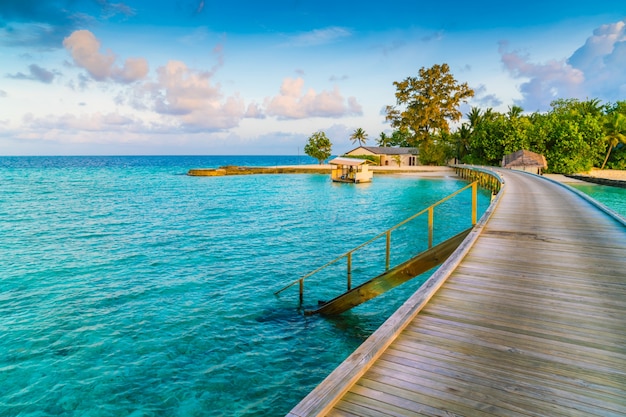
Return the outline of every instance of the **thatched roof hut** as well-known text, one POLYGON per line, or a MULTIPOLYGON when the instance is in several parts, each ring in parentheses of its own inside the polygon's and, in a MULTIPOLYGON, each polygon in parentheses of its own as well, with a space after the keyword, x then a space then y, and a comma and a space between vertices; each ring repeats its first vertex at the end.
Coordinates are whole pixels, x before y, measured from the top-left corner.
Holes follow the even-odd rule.
POLYGON ((527 150, 520 150, 504 156, 502 162, 502 167, 512 169, 525 171, 540 174, 543 170, 547 168, 547 162, 544 156, 527 150))

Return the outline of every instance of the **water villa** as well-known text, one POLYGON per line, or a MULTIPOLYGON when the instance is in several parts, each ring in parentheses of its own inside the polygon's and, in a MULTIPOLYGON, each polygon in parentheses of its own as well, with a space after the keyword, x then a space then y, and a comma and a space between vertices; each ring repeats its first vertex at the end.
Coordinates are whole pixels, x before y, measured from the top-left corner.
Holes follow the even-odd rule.
POLYGON ((329 162, 331 166, 331 178, 334 182, 357 183, 371 182, 374 174, 369 169, 369 165, 370 161, 361 159, 337 157, 329 162))

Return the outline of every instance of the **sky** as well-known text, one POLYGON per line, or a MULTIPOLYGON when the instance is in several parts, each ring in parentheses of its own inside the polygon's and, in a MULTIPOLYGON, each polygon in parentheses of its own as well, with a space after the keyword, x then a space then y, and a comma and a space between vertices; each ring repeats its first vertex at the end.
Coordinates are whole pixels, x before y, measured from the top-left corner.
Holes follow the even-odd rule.
POLYGON ((545 111, 556 98, 599 99, 603 104, 626 100, 626 6, 623 0, 573 2, 560 0, 514 2, 451 0, 445 2, 405 0, 380 2, 312 0, 281 0, 266 2, 243 0, 0 0, 0 155, 300 155, 310 135, 323 130, 333 144, 333 154, 340 154, 354 148, 349 136, 359 127, 368 133, 366 144, 374 146, 381 132, 392 133, 383 108, 396 104, 394 82, 418 75, 419 68, 447 63, 458 83, 468 83, 476 95, 460 108, 465 115, 472 106, 506 112, 511 105, 521 106, 526 112, 545 111))

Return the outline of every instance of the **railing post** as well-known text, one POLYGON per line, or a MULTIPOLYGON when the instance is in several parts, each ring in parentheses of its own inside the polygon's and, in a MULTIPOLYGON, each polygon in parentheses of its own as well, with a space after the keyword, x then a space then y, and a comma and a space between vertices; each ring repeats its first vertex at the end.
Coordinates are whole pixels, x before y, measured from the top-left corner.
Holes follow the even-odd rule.
POLYGON ((299 296, 300 304, 303 304, 303 299, 304 283, 304 279, 300 279, 299 282, 299 296))
POLYGON ((428 210, 428 248, 431 249, 433 245, 433 233, 434 213, 434 207, 430 206, 428 210))
POLYGON ((390 266, 390 250, 391 236, 391 232, 389 229, 386 234, 386 263, 385 270, 389 270, 390 266))
POLYGON ((351 289, 351 278, 352 272, 351 274, 352 258, 352 252, 349 252, 347 256, 347 291, 350 291, 351 289))
POLYGON ((477 191, 478 185, 475 181, 472 185, 472 225, 476 225, 477 221, 477 191))

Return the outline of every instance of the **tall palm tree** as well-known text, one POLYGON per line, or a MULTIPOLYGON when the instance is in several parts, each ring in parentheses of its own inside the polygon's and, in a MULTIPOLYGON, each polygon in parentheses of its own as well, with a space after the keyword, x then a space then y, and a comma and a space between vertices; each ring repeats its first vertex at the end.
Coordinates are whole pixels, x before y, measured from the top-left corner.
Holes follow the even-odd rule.
POLYGON ((626 145, 626 116, 618 112, 614 112, 606 116, 608 117, 603 125, 604 131, 604 139, 608 144, 608 148, 606 156, 601 167, 603 170, 613 148, 617 146, 620 142, 626 145))
POLYGON ((351 140, 354 145, 358 140, 359 146, 361 146, 365 143, 368 135, 362 128, 357 128, 350 137, 351 140))

